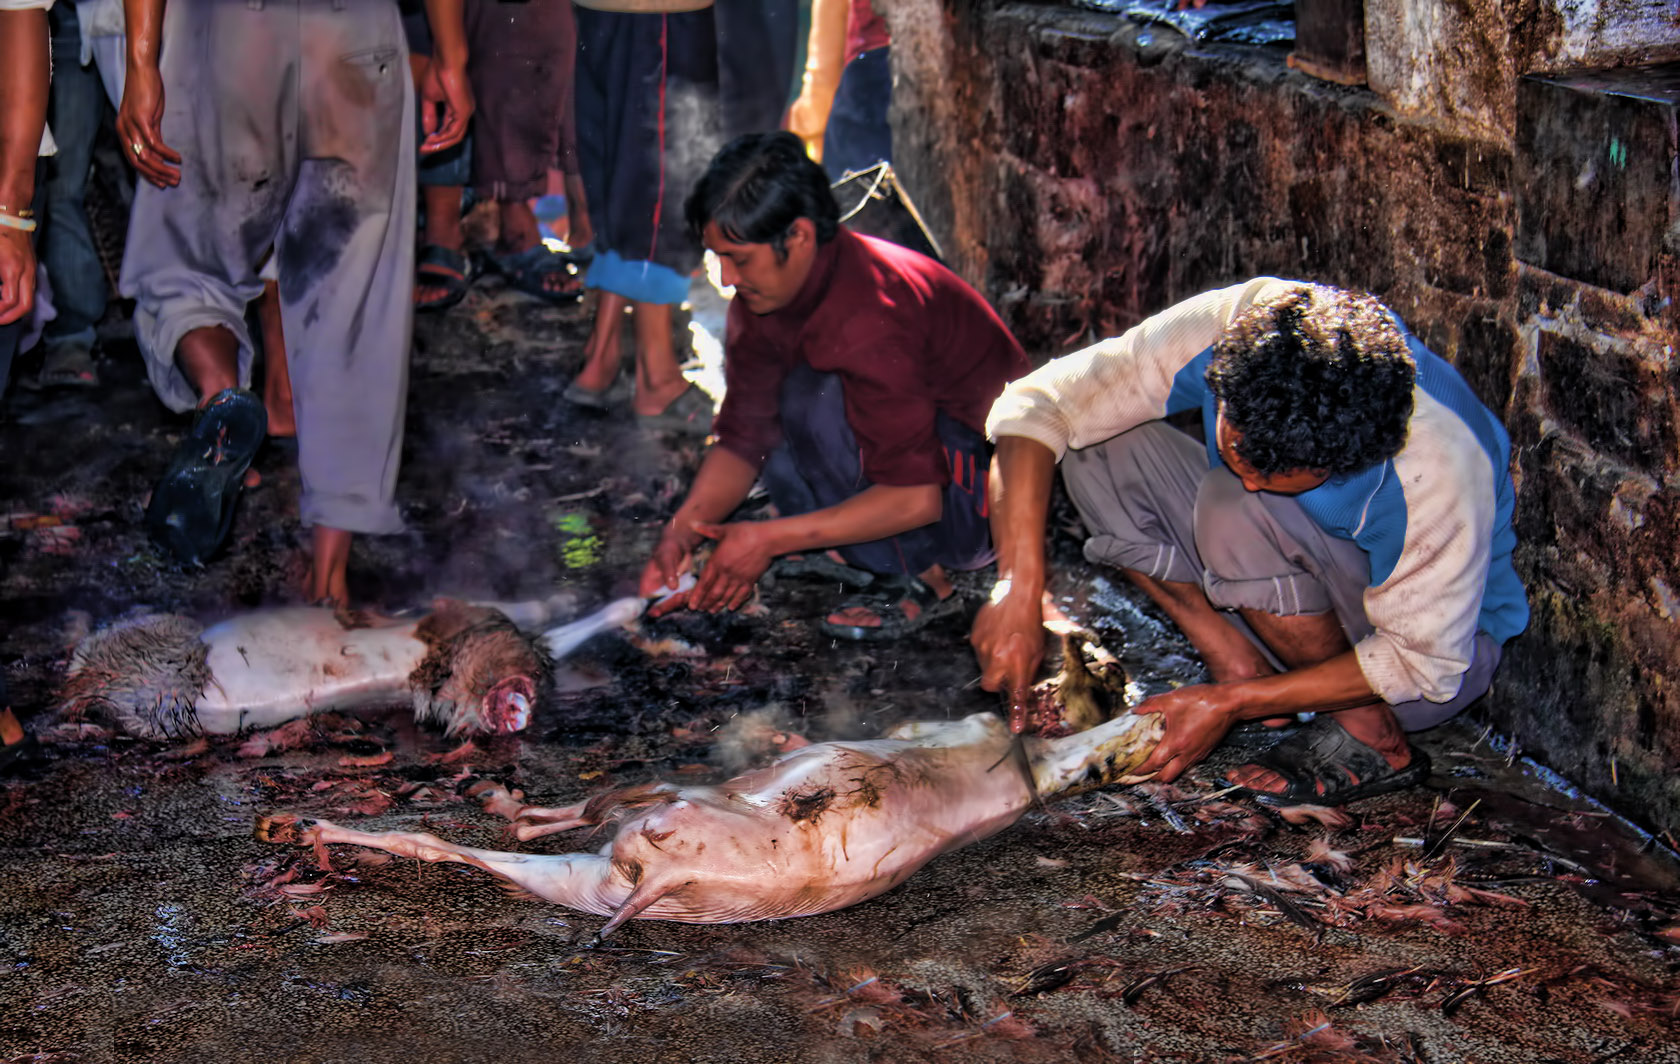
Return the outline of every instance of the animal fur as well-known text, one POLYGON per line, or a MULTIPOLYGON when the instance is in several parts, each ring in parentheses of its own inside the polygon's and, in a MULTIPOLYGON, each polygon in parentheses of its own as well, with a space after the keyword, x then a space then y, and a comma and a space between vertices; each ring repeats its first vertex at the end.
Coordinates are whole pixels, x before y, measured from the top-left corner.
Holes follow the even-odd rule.
POLYGON ((425 659, 409 676, 416 722, 442 726, 448 735, 486 730, 479 711, 485 694, 498 683, 511 676, 527 677, 535 685, 540 685, 550 666, 547 656, 498 610, 445 599, 418 626, 415 633, 428 647, 425 659))
POLYGON ((110 719, 120 730, 143 738, 158 739, 193 736, 199 733, 195 706, 211 676, 207 662, 208 646, 199 639, 204 627, 189 618, 170 614, 153 614, 122 621, 84 639, 73 653, 63 691, 62 711, 70 720, 79 720, 90 711, 110 719))

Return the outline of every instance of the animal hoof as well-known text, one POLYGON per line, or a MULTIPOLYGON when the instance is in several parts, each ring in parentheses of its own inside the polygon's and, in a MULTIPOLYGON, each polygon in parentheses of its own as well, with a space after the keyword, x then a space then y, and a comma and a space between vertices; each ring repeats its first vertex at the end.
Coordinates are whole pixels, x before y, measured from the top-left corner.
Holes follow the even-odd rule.
POLYGON ((291 815, 279 814, 259 818, 254 826, 253 835, 259 841, 276 844, 298 844, 305 841, 304 834, 305 830, 313 825, 312 821, 291 815))

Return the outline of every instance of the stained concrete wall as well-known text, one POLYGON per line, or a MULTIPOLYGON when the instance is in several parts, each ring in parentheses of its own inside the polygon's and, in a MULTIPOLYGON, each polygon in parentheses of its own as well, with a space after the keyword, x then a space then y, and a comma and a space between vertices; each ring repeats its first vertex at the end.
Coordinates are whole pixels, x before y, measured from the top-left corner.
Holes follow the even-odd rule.
MULTIPOLYGON (((1530 631, 1514 641, 1485 713, 1524 748, 1655 828, 1680 821, 1680 508, 1680 392, 1672 238, 1651 281, 1627 293, 1598 288, 1519 262, 1513 248, 1519 196, 1515 105, 1518 75, 1580 58, 1624 54, 1620 32, 1590 32, 1545 3, 1448 5, 1478 28, 1441 39, 1419 37, 1460 65, 1403 92, 1373 76, 1383 92, 1321 83, 1286 67, 1282 48, 1190 47, 1176 33, 1062 5, 950 0, 877 0, 894 32, 894 162, 954 267, 988 294, 1030 350, 1049 357, 1121 329, 1189 294, 1265 272, 1374 290, 1462 373, 1509 427, 1515 447, 1521 570, 1535 611, 1530 631), (1551 10, 1543 26, 1511 17, 1551 10)), ((1653 54, 1670 54, 1680 27, 1652 21, 1653 54)), ((1381 27, 1367 39, 1379 66, 1397 56, 1381 27)), ((1414 3, 1420 25, 1443 8, 1414 3)))
POLYGON ((1438 122, 1461 134, 1508 136, 1513 124, 1516 74, 1623 65, 1680 56, 1680 8, 1669 0, 1365 0, 1369 86, 1402 116, 1438 122))

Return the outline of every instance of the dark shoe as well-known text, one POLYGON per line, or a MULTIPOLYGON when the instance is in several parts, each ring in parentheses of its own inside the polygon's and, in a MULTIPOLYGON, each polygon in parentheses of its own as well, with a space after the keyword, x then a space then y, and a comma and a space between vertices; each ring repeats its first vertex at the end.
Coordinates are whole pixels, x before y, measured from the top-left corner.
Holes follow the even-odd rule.
POLYGON ((886 641, 899 638, 921 629, 935 620, 960 612, 962 604, 955 592, 943 599, 926 583, 915 577, 899 575, 879 575, 874 578, 869 593, 843 601, 835 612, 856 608, 868 609, 879 617, 882 623, 876 626, 838 624, 825 619, 820 623, 821 630, 830 636, 856 641, 886 641), (914 618, 908 617, 902 608, 905 602, 912 602, 921 608, 914 618))
POLYGON ((1358 740, 1328 716, 1320 715, 1290 736, 1254 757, 1250 764, 1274 771, 1287 782, 1283 792, 1256 790, 1233 783, 1228 778, 1221 782, 1243 793, 1279 805, 1315 804, 1333 806, 1421 784, 1429 775, 1430 761, 1426 753, 1413 747, 1411 760, 1404 768, 1394 769, 1382 754, 1358 740))
POLYGON ((868 588, 875 580, 875 574, 838 562, 822 553, 779 557, 770 566, 770 574, 777 578, 809 578, 825 581, 834 581, 856 589, 868 588))
POLYGON ((266 433, 266 413, 260 397, 244 389, 228 389, 217 394, 196 416, 190 433, 180 444, 167 471, 154 489, 145 514, 146 529, 155 541, 183 564, 203 564, 226 539, 245 474, 266 433))
POLYGON ((37 377, 19 382, 31 390, 43 390, 55 388, 70 388, 91 389, 99 387, 100 380, 91 347, 82 341, 46 344, 42 365, 37 377))
POLYGON ((447 309, 459 303, 465 296, 470 287, 472 276, 468 257, 461 251, 434 244, 427 244, 420 252, 416 261, 416 291, 422 287, 441 289, 444 294, 424 301, 416 297, 415 306, 416 311, 437 311, 447 309))
POLYGON ((710 434, 715 409, 713 399, 696 385, 691 384, 660 413, 651 415, 636 414, 637 425, 647 429, 678 432, 702 436, 710 434))
POLYGON ((579 246, 568 246, 566 250, 558 252, 581 270, 586 269, 592 262, 595 257, 595 250, 593 241, 579 246))
POLYGON ((488 261, 515 289, 556 305, 576 304, 583 298, 584 285, 576 263, 571 255, 551 250, 540 242, 530 249, 516 254, 492 253, 487 256, 488 261), (566 283, 557 287, 550 282, 556 277, 563 278, 566 283))
POLYGON ((604 390, 598 391, 583 387, 574 380, 563 391, 563 398, 568 402, 592 410, 605 412, 621 405, 630 398, 627 379, 622 377, 604 390))

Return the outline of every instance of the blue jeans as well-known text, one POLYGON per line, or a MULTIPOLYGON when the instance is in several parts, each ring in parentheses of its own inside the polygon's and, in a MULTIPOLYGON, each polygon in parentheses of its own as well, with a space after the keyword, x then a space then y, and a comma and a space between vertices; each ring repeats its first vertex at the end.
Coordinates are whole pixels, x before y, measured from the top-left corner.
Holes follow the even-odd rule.
POLYGON ((108 103, 100 76, 94 66, 80 66, 80 35, 75 3, 57 3, 49 11, 53 72, 49 100, 48 121, 58 145, 58 154, 45 161, 42 218, 37 249, 51 284, 58 317, 46 326, 43 340, 49 345, 71 342, 93 344, 96 325, 104 314, 109 294, 105 274, 94 246, 85 207, 85 197, 96 135, 108 103))

